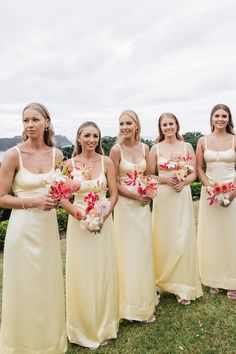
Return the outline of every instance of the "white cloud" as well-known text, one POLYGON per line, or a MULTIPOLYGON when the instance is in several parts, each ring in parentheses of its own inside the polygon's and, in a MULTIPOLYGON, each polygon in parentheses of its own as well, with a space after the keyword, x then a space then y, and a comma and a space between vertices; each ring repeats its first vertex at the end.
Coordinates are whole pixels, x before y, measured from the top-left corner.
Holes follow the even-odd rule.
POLYGON ((235 18, 236 12, 236 4, 234 0, 226 0, 223 5, 213 0, 200 1, 190 0, 175 1, 137 0, 92 1, 72 0, 66 1, 60 0, 42 1, 23 0, 16 2, 11 0, 1 5, 0 24, 0 43, 1 47, 0 68, 0 85, 1 95, 0 104, 1 136, 11 136, 21 133, 20 118, 23 107, 31 101, 39 101, 45 104, 52 115, 56 132, 74 138, 78 126, 86 119, 95 120, 101 128, 103 135, 116 135, 118 127, 118 116, 125 108, 134 108, 141 118, 143 135, 153 135, 156 125, 156 120, 163 111, 172 111, 179 117, 183 132, 197 130, 206 133, 209 129, 208 125, 209 113, 213 105, 220 102, 228 104, 235 116, 236 107, 235 96, 236 92, 235 71, 236 53, 234 35, 236 28, 235 18))

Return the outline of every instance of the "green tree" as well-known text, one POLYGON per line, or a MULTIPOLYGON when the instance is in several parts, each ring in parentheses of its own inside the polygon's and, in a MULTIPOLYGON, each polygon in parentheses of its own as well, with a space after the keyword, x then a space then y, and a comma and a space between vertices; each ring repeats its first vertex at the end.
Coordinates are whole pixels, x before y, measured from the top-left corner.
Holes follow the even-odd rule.
POLYGON ((67 146, 59 147, 59 148, 62 152, 64 156, 64 159, 70 159, 74 148, 74 145, 70 145, 72 146, 67 146))
POLYGON ((116 139, 116 137, 114 137, 106 136, 102 138, 102 145, 104 152, 105 155, 108 156, 109 156, 110 151, 112 147, 115 143, 116 139))
POLYGON ((200 140, 198 139, 204 135, 200 132, 188 132, 183 134, 183 137, 185 141, 190 143, 193 147, 196 152, 196 149, 197 141, 200 140))
POLYGON ((155 144, 155 141, 146 139, 141 139, 141 141, 147 145, 148 145, 149 149, 155 144))

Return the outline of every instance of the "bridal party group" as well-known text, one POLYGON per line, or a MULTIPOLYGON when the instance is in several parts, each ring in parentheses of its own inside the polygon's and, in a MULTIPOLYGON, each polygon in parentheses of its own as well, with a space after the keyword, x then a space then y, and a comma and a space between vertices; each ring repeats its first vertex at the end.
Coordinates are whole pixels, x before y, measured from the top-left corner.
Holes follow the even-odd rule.
POLYGON ((117 337, 121 320, 139 321, 147 325, 157 320, 155 313, 163 292, 172 293, 178 306, 194 305, 194 301, 203 295, 202 288, 203 283, 213 296, 223 291, 230 301, 236 299, 236 187, 236 141, 230 108, 223 104, 214 105, 209 115, 209 134, 199 139, 195 153, 191 145, 184 141, 180 133, 180 122, 173 113, 163 113, 153 125, 157 138, 150 151, 147 145, 141 142, 141 126, 139 116, 132 110, 124 110, 117 119, 118 130, 117 139, 108 156, 104 156, 101 141, 101 131, 95 122, 87 121, 77 127, 76 140, 72 157, 64 162, 61 150, 54 147, 53 138, 54 133, 50 115, 46 107, 39 103, 31 103, 23 109, 22 118, 23 127, 22 142, 6 152, 0 170, 0 207, 12 209, 5 240, 3 272, 2 310, 0 340, 0 354, 61 354, 67 352, 67 341, 92 349, 97 349, 117 337), (65 208, 69 215, 66 236, 66 288, 64 292, 60 245, 56 212, 57 207, 65 208), (190 185, 198 177, 202 184, 197 228, 195 224, 190 185))

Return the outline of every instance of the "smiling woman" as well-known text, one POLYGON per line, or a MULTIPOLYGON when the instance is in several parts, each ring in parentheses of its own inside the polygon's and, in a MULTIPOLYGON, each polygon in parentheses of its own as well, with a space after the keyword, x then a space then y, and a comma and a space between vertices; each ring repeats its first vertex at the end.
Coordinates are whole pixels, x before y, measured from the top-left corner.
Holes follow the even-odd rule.
POLYGON ((146 323, 155 321, 155 307, 158 302, 155 291, 151 233, 151 217, 149 205, 150 199, 148 196, 140 195, 132 184, 128 185, 125 182, 128 174, 138 174, 142 176, 149 174, 149 150, 147 145, 141 143, 140 133, 141 127, 139 119, 136 113, 130 109, 122 112, 119 118, 119 127, 118 142, 111 150, 110 155, 115 165, 119 196, 117 204, 114 210, 114 217, 118 255, 119 279, 119 311, 121 319, 135 320, 146 323))
POLYGON ((114 167, 110 158, 103 156, 101 145, 101 131, 94 122, 85 122, 78 129, 73 157, 65 164, 71 169, 75 179, 81 179, 81 187, 79 193, 75 194, 74 203, 63 200, 62 205, 69 213, 67 232, 66 290, 67 294, 67 331, 70 342, 94 349, 106 343, 109 339, 116 338, 119 325, 118 300, 118 285, 116 255, 113 222, 111 213, 117 200, 117 190, 114 167), (108 190, 110 201, 105 197, 108 190))
POLYGON ((51 146, 53 133, 50 116, 47 110, 42 104, 32 103, 25 107, 23 111, 23 142, 6 152, 0 171, 0 206, 12 209, 5 240, 2 306, 2 317, 0 341, 0 354, 7 354, 13 353, 20 354, 61 354, 66 352, 66 341, 63 285, 58 228, 55 209, 58 204, 57 200, 52 199, 46 188, 45 182, 54 171, 55 159, 63 159, 60 151, 51 146), (15 196, 7 195, 11 185, 15 196))
POLYGON ((223 289, 227 289, 227 296, 232 299, 236 299, 236 258, 235 256, 236 242, 235 232, 236 228, 236 191, 227 192, 227 206, 223 202, 219 205, 214 205, 210 206, 208 201, 209 197, 207 188, 216 182, 226 188, 228 183, 236 182, 236 173, 235 169, 236 157, 236 142, 231 112, 228 106, 222 104, 218 104, 212 108, 210 118, 211 134, 204 137, 200 138, 197 147, 197 162, 199 178, 203 185, 201 193, 198 228, 198 240, 200 264, 200 274, 203 285, 209 285, 211 294, 218 294, 223 289), (206 171, 203 169, 206 163, 206 171))
POLYGON ((159 136, 155 145, 151 148, 151 173, 155 173, 156 169, 158 170, 160 185, 158 196, 154 199, 152 216, 153 226, 153 242, 154 256, 155 276, 157 288, 161 291, 169 292, 176 295, 177 301, 184 305, 190 304, 191 300, 194 300, 202 295, 202 291, 198 271, 196 235, 192 202, 191 193, 189 184, 194 181, 196 177, 195 160, 195 155, 192 147, 189 143, 185 143, 179 132, 180 128, 179 121, 173 113, 163 113, 158 120, 158 124, 159 136))

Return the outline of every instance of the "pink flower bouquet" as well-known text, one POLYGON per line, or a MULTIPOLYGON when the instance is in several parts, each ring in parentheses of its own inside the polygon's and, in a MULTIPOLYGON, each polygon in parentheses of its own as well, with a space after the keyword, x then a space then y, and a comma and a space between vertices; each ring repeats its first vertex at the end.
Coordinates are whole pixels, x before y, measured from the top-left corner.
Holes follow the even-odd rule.
POLYGON ((221 184, 217 182, 214 182, 212 186, 207 186, 206 189, 207 193, 209 197, 207 198, 209 201, 209 205, 222 205, 226 206, 231 203, 230 202, 228 198, 229 198, 229 193, 236 190, 236 184, 232 182, 227 183, 223 183, 221 184))
POLYGON ((89 193, 85 195, 84 200, 86 207, 84 213, 78 212, 77 213, 76 217, 78 217, 80 221, 80 225, 82 229, 87 230, 92 233, 100 233, 102 228, 105 216, 109 215, 110 209, 110 201, 106 198, 106 194, 107 188, 98 182, 96 191, 89 193))
POLYGON ((152 199, 157 195, 158 187, 158 177, 153 175, 148 176, 144 176, 142 173, 138 173, 135 169, 133 173, 127 173, 127 177, 124 179, 124 183, 128 186, 132 186, 136 188, 136 192, 141 196, 143 197, 147 197, 152 199))
POLYGON ((183 181, 188 175, 189 174, 193 171, 193 167, 190 164, 191 159, 192 161, 192 157, 190 156, 186 156, 176 155, 171 159, 169 160, 163 164, 160 164, 160 170, 168 170, 172 171, 173 176, 177 178, 179 181, 183 181))
POLYGON ((57 166, 55 171, 49 178, 46 182, 46 185, 48 185, 48 190, 51 195, 52 199, 70 199, 73 194, 79 190, 81 186, 81 182, 77 180, 73 180, 71 172, 72 173, 71 169, 67 167, 62 165, 61 163, 57 163, 57 166))

